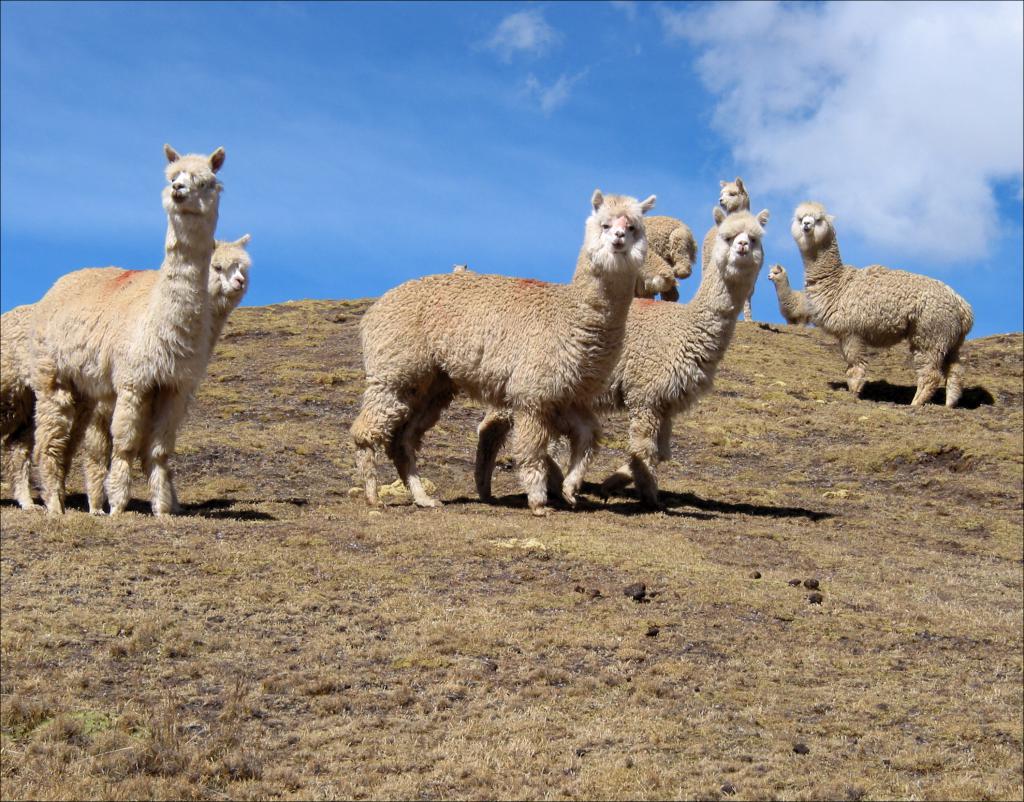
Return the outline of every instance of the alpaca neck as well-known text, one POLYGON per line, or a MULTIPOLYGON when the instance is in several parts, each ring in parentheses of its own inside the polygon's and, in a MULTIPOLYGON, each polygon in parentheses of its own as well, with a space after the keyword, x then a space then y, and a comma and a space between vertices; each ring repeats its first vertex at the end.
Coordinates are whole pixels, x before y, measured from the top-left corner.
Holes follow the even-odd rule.
POLYGON ((843 266, 837 241, 834 234, 828 245, 822 248, 814 248, 813 246, 806 251, 801 251, 805 274, 805 288, 809 291, 818 283, 833 280, 843 273, 843 266))
POLYGON ((214 239, 216 216, 216 212, 208 216, 170 214, 165 242, 165 256, 148 312, 148 330, 158 332, 159 337, 174 344, 178 353, 184 356, 194 352, 197 335, 206 330, 210 314, 208 287, 210 263, 215 244, 214 239))
POLYGON ((702 361, 716 363, 731 341, 738 317, 748 296, 756 271, 749 279, 739 276, 726 282, 718 265, 713 260, 703 272, 700 286, 687 307, 694 322, 693 330, 701 340, 702 361))
POLYGON ((854 270, 843 265, 840 254, 837 241, 834 236, 826 247, 802 254, 805 271, 805 293, 809 302, 815 310, 816 319, 823 327, 828 328, 828 322, 850 280, 853 276, 854 270))

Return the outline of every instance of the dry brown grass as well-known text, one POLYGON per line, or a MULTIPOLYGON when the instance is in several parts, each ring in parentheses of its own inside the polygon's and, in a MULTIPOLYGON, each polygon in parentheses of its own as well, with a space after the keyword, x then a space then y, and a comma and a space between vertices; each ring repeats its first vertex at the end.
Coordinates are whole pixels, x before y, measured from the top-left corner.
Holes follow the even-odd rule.
MULTIPOLYGON (((901 349, 874 357, 865 401, 853 402, 842 388, 842 361, 819 331, 741 324, 714 393, 676 427, 675 460, 660 473, 668 511, 646 514, 628 495, 602 503, 591 487, 581 510, 533 520, 507 461, 499 464, 495 506, 478 504, 471 491, 476 408, 457 403, 427 437, 421 465, 448 504, 437 511, 416 511, 399 497, 381 515, 349 497, 354 462, 347 432, 362 386, 355 327, 366 302, 303 302, 236 312, 182 439, 177 483, 190 515, 159 522, 148 515, 142 483, 135 485, 134 513, 115 520, 89 518, 81 495, 59 521, 4 505, 2 512, 2 636, 0 640, 0 776, 3 798, 557 798, 1014 799, 1022 796, 1022 338, 1018 333, 968 343, 967 409, 909 408, 914 376, 901 349), (818 579, 823 603, 813 605, 796 579, 818 579), (648 588, 641 603, 622 594, 635 581, 648 588)), ((615 467, 626 427, 615 418, 591 479, 615 467)))

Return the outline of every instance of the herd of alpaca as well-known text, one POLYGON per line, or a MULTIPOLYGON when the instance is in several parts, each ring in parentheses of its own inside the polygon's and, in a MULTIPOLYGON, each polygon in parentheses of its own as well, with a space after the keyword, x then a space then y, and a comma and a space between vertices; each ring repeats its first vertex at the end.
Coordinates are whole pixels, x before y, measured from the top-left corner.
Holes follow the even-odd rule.
MULTIPOLYGON (((657 465, 669 457, 673 419, 709 391, 740 316, 751 319, 750 298, 764 258, 763 239, 768 210, 752 215, 747 189, 739 178, 724 183, 703 246, 700 284, 690 302, 679 305, 677 281, 690 276, 697 254, 692 229, 673 217, 646 216, 656 200, 594 192, 574 275, 568 285, 480 273, 460 263, 449 273, 425 276, 391 289, 369 307, 359 326, 367 385, 351 431, 366 502, 378 505, 377 454, 388 455, 417 506, 440 506, 418 474, 417 454, 424 436, 460 391, 490 407, 479 427, 474 481, 480 498, 488 501, 498 453, 511 433, 513 453, 531 512, 545 516, 551 495, 573 506, 600 436, 600 415, 623 409, 630 419, 627 461, 600 485, 603 496, 633 483, 643 504, 658 507, 657 465), (569 440, 569 461, 564 473, 547 448, 559 435, 569 440)), ((177 435, 227 319, 248 290, 248 234, 235 241, 215 240, 225 150, 182 156, 165 144, 167 184, 161 196, 168 220, 164 260, 159 270, 83 269, 64 275, 37 303, 15 308, 0 317, 0 438, 12 464, 15 501, 32 509, 31 465, 36 464, 46 511, 64 513, 66 477, 76 449, 82 447, 89 512, 119 514, 127 508, 132 463, 138 457, 149 484, 154 515, 180 511, 170 465, 177 435)), ((857 397, 865 386, 865 349, 907 341, 918 373, 914 405, 926 404, 944 380, 947 406, 956 406, 962 392, 961 347, 973 323, 972 309, 953 289, 935 279, 874 265, 861 270, 841 263, 833 219, 819 203, 798 205, 790 229, 804 262, 805 290, 794 291, 781 264, 768 270, 786 322, 815 325, 836 338, 847 365, 847 387, 857 397)))

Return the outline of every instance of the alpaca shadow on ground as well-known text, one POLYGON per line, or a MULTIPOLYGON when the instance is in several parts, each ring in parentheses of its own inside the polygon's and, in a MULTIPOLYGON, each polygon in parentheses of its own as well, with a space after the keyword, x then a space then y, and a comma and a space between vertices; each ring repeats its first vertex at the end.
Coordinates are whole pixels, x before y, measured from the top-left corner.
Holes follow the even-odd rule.
MULTIPOLYGON (((743 503, 731 503, 702 498, 691 493, 679 493, 660 489, 659 498, 664 514, 707 519, 715 518, 722 514, 777 518, 806 518, 813 522, 835 517, 830 513, 816 511, 798 507, 781 507, 743 503), (693 507, 703 512, 680 511, 681 507, 693 507)), ((628 488, 614 494, 620 501, 606 503, 603 507, 626 515, 632 515, 648 513, 653 511, 637 499, 628 488)), ((584 488, 589 492, 600 495, 600 486, 585 483, 584 488)))
MULTIPOLYGON (((892 384, 884 380, 866 382, 861 393, 860 400, 876 402, 885 402, 909 406, 916 392, 916 386, 892 384)), ((996 401, 987 389, 981 386, 964 387, 957 408, 976 409, 983 405, 992 406, 996 401)), ((932 405, 945 405, 945 388, 939 388, 928 403, 932 405)), ((845 382, 829 381, 829 387, 835 391, 848 390, 845 382)))
MULTIPOLYGON (((193 504, 182 504, 182 514, 186 516, 192 516, 210 519, 221 519, 255 521, 277 520, 275 516, 265 512, 254 510, 237 510, 233 509, 239 500, 223 498, 216 498, 193 504)), ((305 503, 304 499, 300 500, 305 503)))
MULTIPOLYGON (((659 512, 666 515, 706 520, 715 518, 722 514, 737 514, 776 518, 788 518, 803 517, 815 522, 834 517, 833 514, 796 507, 778 507, 740 503, 730 503, 701 498, 689 493, 678 493, 662 490, 659 494, 663 509, 654 510, 639 501, 628 489, 616 493, 602 501, 600 485, 585 482, 580 490, 587 496, 579 495, 577 506, 573 509, 560 499, 549 499, 550 506, 557 511, 572 511, 580 513, 607 511, 626 516, 644 515, 659 512), (700 511, 678 509, 686 507, 695 508, 700 511)), ((483 504, 514 509, 526 510, 528 506, 525 494, 519 493, 496 497, 485 503, 474 497, 459 497, 445 502, 452 505, 471 504, 483 504)))

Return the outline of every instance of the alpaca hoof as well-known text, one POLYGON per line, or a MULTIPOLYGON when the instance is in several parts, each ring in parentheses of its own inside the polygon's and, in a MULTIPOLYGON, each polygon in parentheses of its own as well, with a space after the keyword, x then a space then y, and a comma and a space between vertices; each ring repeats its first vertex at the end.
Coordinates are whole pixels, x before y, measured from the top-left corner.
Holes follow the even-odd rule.
POLYGON ((103 516, 107 513, 101 508, 89 508, 89 515, 96 516, 103 516))
POLYGON ((564 500, 571 508, 576 508, 578 500, 575 487, 563 487, 560 493, 561 496, 564 500))
POLYGON ((444 506, 440 500, 429 497, 419 498, 414 500, 414 504, 419 507, 428 508, 439 508, 444 506))
POLYGON ((533 516, 540 517, 547 517, 551 512, 550 508, 546 506, 538 506, 536 507, 531 507, 531 512, 533 516))

